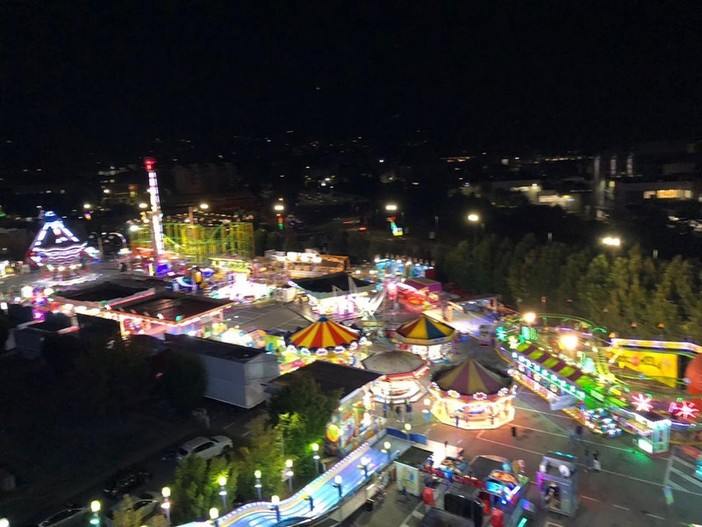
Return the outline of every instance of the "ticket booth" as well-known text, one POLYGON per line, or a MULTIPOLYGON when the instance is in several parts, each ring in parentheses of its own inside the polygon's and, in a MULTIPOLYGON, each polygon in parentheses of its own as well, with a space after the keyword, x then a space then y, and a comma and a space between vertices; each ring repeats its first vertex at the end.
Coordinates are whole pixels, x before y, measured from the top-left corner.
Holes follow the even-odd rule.
POLYGON ((537 475, 537 482, 541 507, 549 511, 571 517, 576 515, 579 503, 578 490, 578 482, 579 474, 577 466, 577 457, 560 452, 549 452, 542 458, 537 475))
POLYGON ((671 421, 667 418, 658 414, 652 412, 636 413, 635 419, 637 424, 636 428, 637 436, 635 440, 637 446, 643 451, 650 455, 655 456, 665 454, 669 449, 671 421))

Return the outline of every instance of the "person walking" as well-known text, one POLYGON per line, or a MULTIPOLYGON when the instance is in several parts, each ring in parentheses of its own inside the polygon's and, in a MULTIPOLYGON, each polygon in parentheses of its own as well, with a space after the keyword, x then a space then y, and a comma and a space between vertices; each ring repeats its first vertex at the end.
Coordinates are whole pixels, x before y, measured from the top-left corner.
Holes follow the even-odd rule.
POLYGON ((599 457, 599 453, 596 449, 593 453, 593 469, 598 472, 601 470, 601 463, 599 457))
POLYGON ((589 450, 585 449, 584 457, 585 459, 585 469, 588 473, 593 467, 593 458, 592 458, 589 450))

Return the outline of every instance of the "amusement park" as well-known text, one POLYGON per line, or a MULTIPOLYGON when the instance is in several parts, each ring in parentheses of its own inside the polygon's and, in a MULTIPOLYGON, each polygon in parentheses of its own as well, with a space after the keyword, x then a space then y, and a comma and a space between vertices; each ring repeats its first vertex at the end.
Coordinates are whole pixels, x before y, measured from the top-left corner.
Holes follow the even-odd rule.
MULTIPOLYGON (((222 509, 213 509, 210 519, 187 518, 180 524, 192 526, 373 525, 420 525, 562 526, 562 521, 607 516, 604 500, 588 495, 601 486, 593 478, 606 472, 605 452, 650 461, 647 467, 608 471, 619 485, 649 483, 651 470, 666 470, 655 483, 656 501, 667 515, 675 504, 692 498, 701 518, 702 470, 702 346, 688 341, 645 340, 616 335, 594 322, 572 315, 513 311, 496 295, 474 296, 445 291, 430 261, 387 255, 354 267, 345 255, 331 255, 312 249, 254 255, 254 223, 217 215, 203 206, 165 217, 161 208, 155 158, 144 162, 151 201, 131 223, 109 278, 94 270, 102 255, 75 235, 56 212, 44 211, 41 226, 28 251, 27 260, 41 277, 5 298, 4 308, 30 314, 14 331, 19 356, 38 358, 43 340, 53 333, 99 330, 118 340, 142 339, 157 350, 178 350, 199 358, 208 374, 205 399, 249 411, 293 383, 310 377, 327 393, 340 394, 314 455, 316 473, 306 481, 293 482, 293 460, 282 475, 284 493, 265 495, 256 469, 258 499, 244 504, 229 500, 222 484, 222 509), (396 493, 399 506, 381 505, 389 492, 396 493), (57 331, 50 325, 60 318, 66 323, 57 331)), ((158 502, 170 521, 170 490, 158 502)), ((627 501, 617 512, 631 511, 635 505, 627 501)), ((647 518, 667 518, 649 510, 647 518)))

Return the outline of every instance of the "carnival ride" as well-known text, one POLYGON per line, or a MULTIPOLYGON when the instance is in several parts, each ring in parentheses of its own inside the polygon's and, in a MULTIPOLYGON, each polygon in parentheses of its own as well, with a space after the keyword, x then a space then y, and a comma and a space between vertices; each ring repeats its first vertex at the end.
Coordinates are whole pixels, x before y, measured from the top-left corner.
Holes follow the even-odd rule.
POLYGON ((28 251, 27 258, 31 265, 38 267, 46 267, 51 270, 55 266, 59 272, 67 268, 76 269, 80 264, 87 244, 80 241, 70 229, 64 225, 63 221, 54 211, 45 211, 43 215, 43 224, 33 240, 28 251))
POLYGON ((270 502, 253 502, 236 509, 216 520, 219 527, 265 527, 286 524, 295 524, 294 520, 302 521, 319 517, 330 512, 349 497, 355 494, 362 485, 367 482, 372 474, 376 473, 390 462, 391 455, 372 449, 367 442, 292 496, 275 506, 270 502))
POLYGON ((693 374, 683 376, 683 363, 700 356, 702 347, 686 342, 671 342, 614 338, 610 340, 605 329, 579 317, 553 314, 542 314, 537 317, 533 315, 526 320, 518 316, 506 318, 502 326, 497 329, 498 349, 515 367, 513 371, 516 380, 549 401, 553 409, 560 409, 585 422, 595 430, 614 437, 617 433, 610 425, 612 420, 621 419, 622 423, 635 421, 656 427, 660 416, 666 417, 674 433, 699 428, 697 420, 702 401, 685 387, 695 379, 689 379, 693 374))

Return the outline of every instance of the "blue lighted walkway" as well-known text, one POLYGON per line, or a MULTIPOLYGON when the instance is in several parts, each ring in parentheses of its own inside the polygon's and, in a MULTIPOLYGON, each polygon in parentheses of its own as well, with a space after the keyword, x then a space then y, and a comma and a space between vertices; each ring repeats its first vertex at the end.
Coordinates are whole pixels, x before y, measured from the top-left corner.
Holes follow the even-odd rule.
MULTIPOLYGON (((361 457, 367 457, 369 461, 367 466, 369 477, 387 464, 388 456, 380 451, 373 449, 366 443, 306 486, 294 495, 279 504, 280 509, 281 523, 285 524, 295 518, 301 520, 307 518, 314 518, 329 512, 350 495, 356 493, 366 480, 363 469, 360 467, 361 457), (336 475, 342 475, 341 500, 338 489, 332 484, 336 475), (314 510, 310 510, 309 501, 305 500, 305 496, 313 496, 314 510)), ((271 508, 271 502, 254 502, 243 506, 220 518, 217 523, 219 527, 268 527, 277 525, 276 514, 271 508)))

